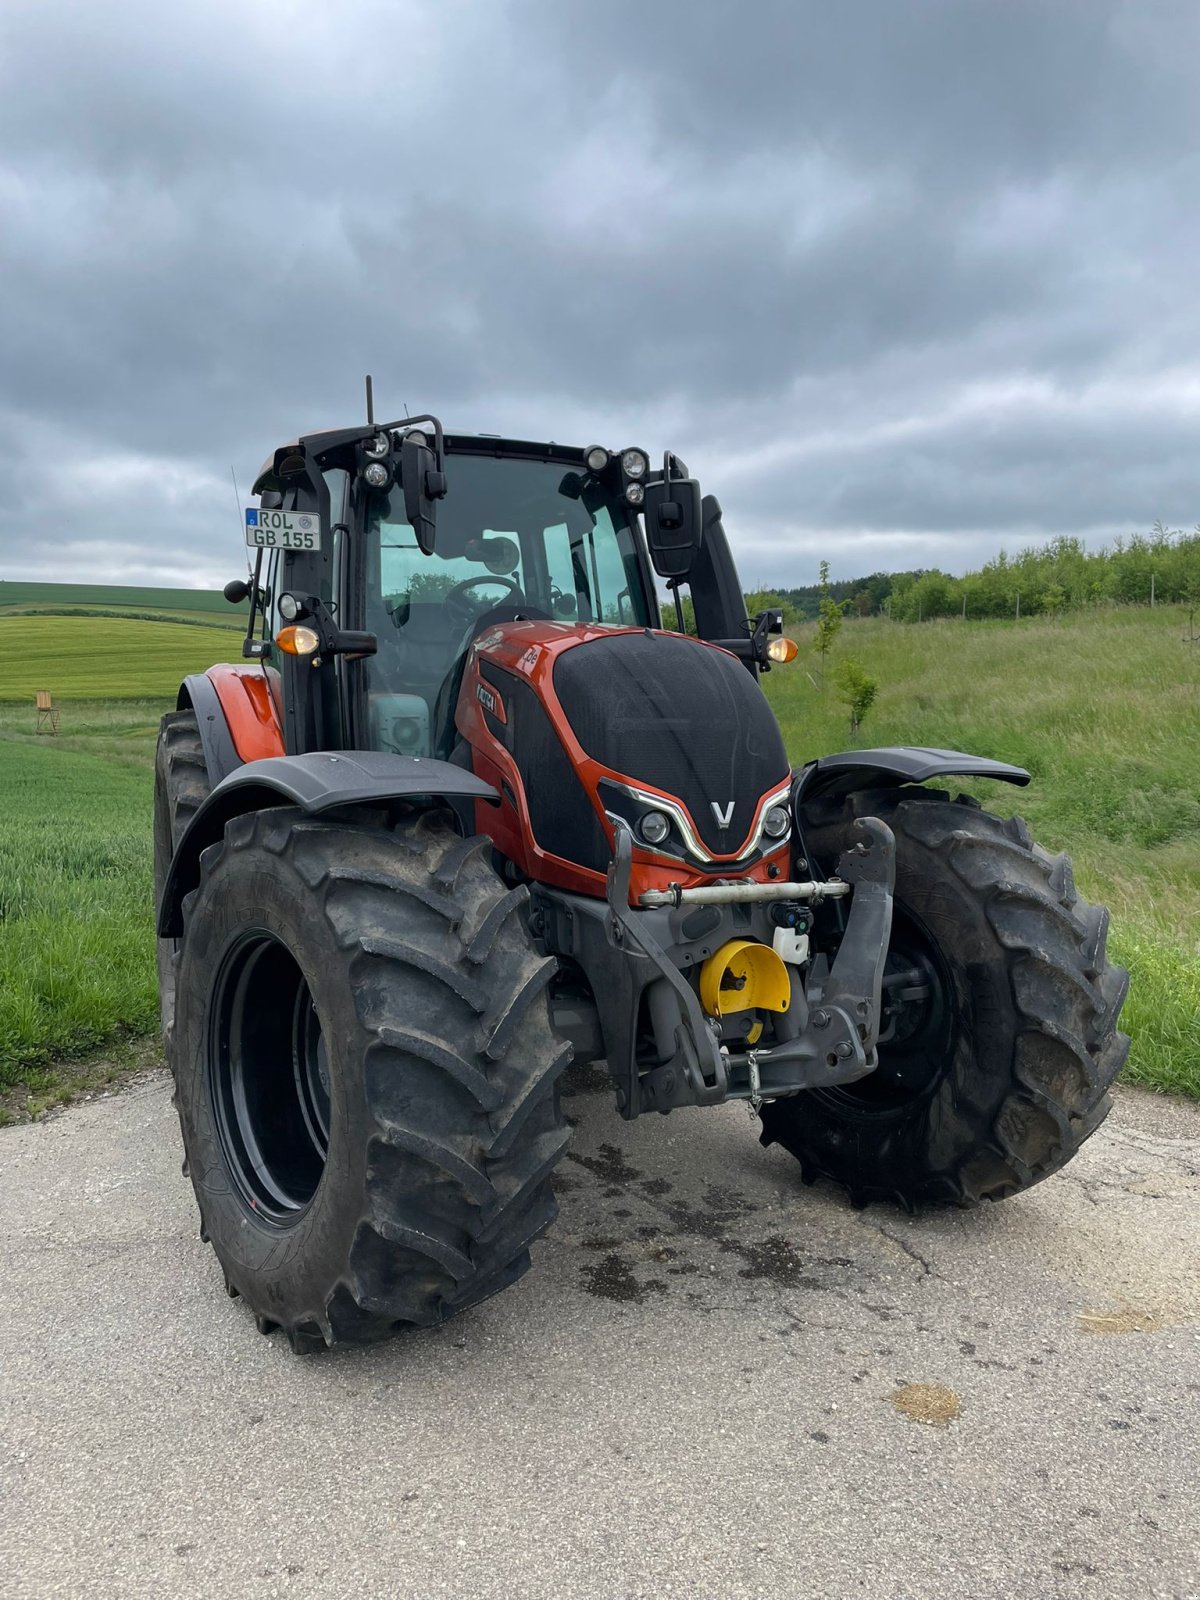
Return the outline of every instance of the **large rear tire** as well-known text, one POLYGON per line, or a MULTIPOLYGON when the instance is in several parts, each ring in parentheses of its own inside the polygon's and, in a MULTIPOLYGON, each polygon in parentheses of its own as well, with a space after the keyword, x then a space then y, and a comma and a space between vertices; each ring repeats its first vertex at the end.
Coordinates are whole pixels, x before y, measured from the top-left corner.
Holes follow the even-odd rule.
POLYGON ((290 807, 236 819, 203 855, 201 885, 187 900, 178 978, 174 1066, 182 1133, 201 1218, 231 1290, 243 1296, 264 1332, 282 1327, 298 1351, 383 1339, 402 1325, 434 1325, 513 1282, 529 1266, 529 1246, 557 1214, 549 1179, 570 1137, 558 1106, 557 1080, 571 1053, 551 1030, 547 988, 555 964, 535 954, 520 914, 526 891, 506 889, 491 867, 488 840, 460 838, 443 819, 312 821, 290 807))
MULTIPOLYGON (((156 916, 173 853, 190 820, 212 790, 194 710, 170 712, 161 719, 156 753, 153 828, 153 871, 155 912, 156 916)), ((157 939, 157 958, 161 1027, 164 1042, 169 1055, 174 1018, 175 969, 178 941, 174 939, 157 939)))
POLYGON ((855 1204, 892 1200, 907 1209, 935 1203, 969 1205, 1022 1191, 1066 1164, 1111 1109, 1108 1089, 1126 1059, 1129 1041, 1116 1027, 1129 976, 1106 960, 1107 912, 1078 896, 1066 855, 1052 856, 1034 844, 1022 819, 1003 820, 934 791, 912 789, 860 795, 818 814, 807 830, 807 848, 828 872, 849 842, 854 817, 873 813, 889 823, 896 837, 894 924, 885 981, 885 1024, 876 1072, 843 1088, 815 1090, 762 1107, 762 1142, 781 1144, 798 1159, 805 1182, 827 1177, 842 1186, 855 1204))

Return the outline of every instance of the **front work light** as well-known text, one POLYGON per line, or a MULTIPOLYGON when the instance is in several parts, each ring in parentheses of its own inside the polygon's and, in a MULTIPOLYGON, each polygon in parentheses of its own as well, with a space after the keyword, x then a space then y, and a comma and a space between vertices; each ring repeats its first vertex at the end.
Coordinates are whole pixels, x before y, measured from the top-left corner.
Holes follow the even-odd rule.
POLYGON ((763 821, 763 830, 770 839, 779 839, 786 835, 790 828, 790 815, 786 806, 777 805, 771 807, 766 811, 763 821))
POLYGON ((799 647, 796 641, 786 637, 781 637, 771 640, 767 647, 767 654, 770 661, 781 664, 793 661, 798 654, 799 647))
POLYGON ((315 654, 320 643, 318 635, 313 629, 299 624, 283 627, 275 636, 275 644, 286 653, 298 656, 307 656, 315 654))
POLYGON ((598 446, 589 447, 585 454, 585 462, 589 470, 594 473, 600 473, 607 467, 609 460, 609 453, 606 448, 598 446))
POLYGON ((284 593, 279 596, 277 608, 281 617, 288 623, 294 622, 302 615, 304 608, 301 602, 294 594, 284 593))
POLYGON ((666 839, 670 831, 670 823, 668 817, 660 811, 648 811, 638 822, 638 831, 645 842, 652 845, 658 845, 666 839))
POLYGON ((644 485, 639 482, 631 481, 625 486, 625 498, 630 505, 638 506, 643 503, 645 496, 644 485))
POLYGON ((372 488, 379 489, 385 488, 390 481, 390 470, 384 463, 377 461, 371 461, 365 468, 363 472, 363 478, 372 488))
POLYGON ((634 479, 643 478, 648 469, 648 459, 643 451, 636 449, 627 449, 622 453, 621 462, 623 472, 629 478, 634 479))
POLYGON ((364 445, 364 453, 369 457, 376 460, 380 460, 387 457, 391 451, 391 441, 387 433, 379 432, 369 442, 364 445))

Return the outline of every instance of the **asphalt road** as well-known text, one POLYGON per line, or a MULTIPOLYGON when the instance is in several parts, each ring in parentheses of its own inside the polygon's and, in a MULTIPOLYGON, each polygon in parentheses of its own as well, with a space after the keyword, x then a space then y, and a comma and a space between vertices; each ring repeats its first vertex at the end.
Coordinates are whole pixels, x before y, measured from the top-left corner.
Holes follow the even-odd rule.
POLYGON ((800 1187, 789 1157, 758 1147, 745 1108, 682 1112, 625 1126, 586 1080, 568 1104, 579 1126, 562 1182, 562 1218, 520 1286, 444 1328, 371 1350, 299 1360, 224 1295, 216 1261, 200 1241, 164 1079, 0 1137, 0 1595, 613 1597, 742 1596, 1191 1598, 1200 1585, 1200 1108, 1129 1094, 1067 1173, 1002 1206, 913 1220, 886 1209, 855 1214, 831 1194, 800 1187))

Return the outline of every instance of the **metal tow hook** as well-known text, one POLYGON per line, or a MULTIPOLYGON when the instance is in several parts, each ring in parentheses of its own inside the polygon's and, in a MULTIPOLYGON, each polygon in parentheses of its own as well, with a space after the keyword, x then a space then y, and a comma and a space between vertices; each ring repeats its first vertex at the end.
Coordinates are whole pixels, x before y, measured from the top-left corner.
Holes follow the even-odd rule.
POLYGON ((763 1099, 760 1092, 761 1084, 758 1061, 758 1051, 752 1048, 747 1053, 748 1080, 749 1086, 748 1109, 751 1120, 758 1118, 763 1099))

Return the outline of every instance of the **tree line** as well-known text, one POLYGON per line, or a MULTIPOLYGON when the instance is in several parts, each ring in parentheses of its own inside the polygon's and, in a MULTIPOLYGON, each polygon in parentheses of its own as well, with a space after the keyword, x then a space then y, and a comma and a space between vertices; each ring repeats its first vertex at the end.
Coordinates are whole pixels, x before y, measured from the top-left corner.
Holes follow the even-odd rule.
POLYGON ((1137 534, 1097 550, 1087 550, 1080 539, 1063 536, 1011 556, 1003 552, 980 568, 958 577, 931 568, 773 591, 761 590, 746 597, 750 614, 768 605, 782 605, 786 624, 820 619, 822 602, 835 601, 846 615, 887 615, 898 621, 915 622, 960 615, 975 619, 1054 614, 1099 605, 1178 603, 1200 605, 1200 529, 1187 533, 1157 525, 1147 534, 1137 534))

